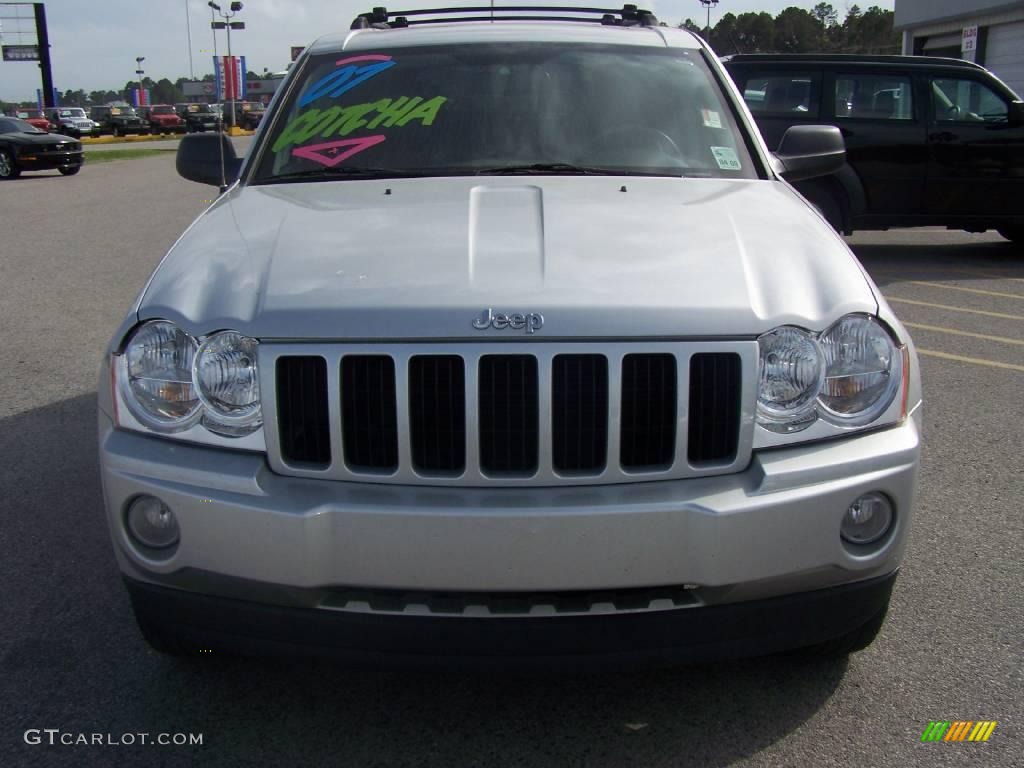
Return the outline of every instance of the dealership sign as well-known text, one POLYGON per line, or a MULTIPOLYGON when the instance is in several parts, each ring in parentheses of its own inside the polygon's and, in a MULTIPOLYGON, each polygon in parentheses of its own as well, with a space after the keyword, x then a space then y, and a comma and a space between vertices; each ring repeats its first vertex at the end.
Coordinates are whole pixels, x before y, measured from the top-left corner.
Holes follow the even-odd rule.
POLYGON ((4 45, 2 48, 2 57, 4 61, 38 61, 40 58, 38 45, 4 45))
POLYGON ((970 26, 962 28, 961 47, 961 53, 970 55, 963 57, 973 61, 977 49, 978 31, 978 26, 970 26))

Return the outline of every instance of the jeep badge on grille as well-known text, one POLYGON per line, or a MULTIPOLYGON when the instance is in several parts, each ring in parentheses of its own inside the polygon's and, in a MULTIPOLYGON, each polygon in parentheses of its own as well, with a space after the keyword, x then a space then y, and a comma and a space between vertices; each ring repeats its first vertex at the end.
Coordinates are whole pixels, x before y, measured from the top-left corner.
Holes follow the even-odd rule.
POLYGON ((471 323, 476 330, 484 330, 492 327, 497 330, 508 328, 516 330, 524 330, 528 334, 532 334, 542 328, 544 324, 544 316, 538 313, 526 313, 498 314, 494 313, 492 308, 488 308, 471 323))

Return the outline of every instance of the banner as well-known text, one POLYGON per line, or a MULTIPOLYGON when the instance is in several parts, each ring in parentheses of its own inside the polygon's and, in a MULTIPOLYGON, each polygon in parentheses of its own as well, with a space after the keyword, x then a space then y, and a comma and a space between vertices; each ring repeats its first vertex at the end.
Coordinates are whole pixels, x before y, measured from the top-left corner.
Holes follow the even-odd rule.
POLYGON ((151 105, 151 100, 150 89, 143 89, 133 88, 131 92, 132 102, 133 106, 137 107, 151 105))
POLYGON ((221 102, 233 100, 244 100, 247 95, 247 90, 245 62, 245 57, 231 56, 222 56, 214 59, 214 69, 217 101, 221 102))

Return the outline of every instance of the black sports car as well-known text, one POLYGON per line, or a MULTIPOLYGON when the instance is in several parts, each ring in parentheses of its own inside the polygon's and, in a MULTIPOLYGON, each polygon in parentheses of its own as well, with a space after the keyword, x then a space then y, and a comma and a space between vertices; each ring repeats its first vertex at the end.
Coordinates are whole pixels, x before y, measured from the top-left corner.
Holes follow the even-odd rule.
POLYGON ((23 120, 9 117, 0 117, 0 180, 16 178, 23 171, 58 169, 62 175, 73 175, 79 171, 83 161, 82 145, 77 139, 63 135, 43 132, 23 120))

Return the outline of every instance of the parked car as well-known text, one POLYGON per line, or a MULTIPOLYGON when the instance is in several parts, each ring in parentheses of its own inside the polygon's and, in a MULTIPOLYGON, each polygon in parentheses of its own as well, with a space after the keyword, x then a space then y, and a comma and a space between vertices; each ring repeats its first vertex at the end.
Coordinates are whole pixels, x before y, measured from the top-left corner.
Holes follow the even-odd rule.
POLYGON ((9 117, 0 117, 0 180, 15 179, 24 171, 59 170, 62 175, 73 175, 79 172, 83 159, 81 143, 74 138, 58 134, 50 134, 21 119, 9 117))
POLYGON ((112 337, 99 379, 99 449, 107 522, 140 629, 153 648, 170 653, 333 651, 368 660, 384 655, 469 657, 703 659, 806 647, 839 655, 867 646, 881 629, 912 519, 921 426, 919 369, 909 336, 847 245, 787 182, 832 173, 844 162, 843 140, 834 126, 795 126, 770 153, 715 54, 700 38, 628 6, 613 13, 581 10, 596 23, 507 21, 496 6, 493 24, 461 20, 418 26, 378 8, 306 48, 243 164, 224 134, 185 136, 176 164, 183 177, 226 190, 171 247, 112 337))
POLYGON ((153 105, 144 107, 139 110, 139 115, 145 123, 150 133, 157 134, 186 133, 185 121, 178 115, 174 107, 170 105, 153 105))
POLYGON ((50 128, 50 122, 43 111, 39 110, 22 110, 15 113, 17 118, 26 122, 43 132, 49 132, 50 128))
POLYGON ((235 105, 235 111, 236 123, 240 128, 248 130, 255 130, 259 125, 265 113, 265 105, 260 102, 249 102, 237 102, 235 105))
POLYGON ((776 146, 788 128, 799 125, 828 124, 840 127, 847 147, 847 163, 836 175, 796 183, 797 187, 840 232, 906 226, 936 225, 975 232, 995 228, 1008 239, 1024 243, 1024 144, 1024 105, 1013 91, 983 67, 966 61, 912 56, 792 55, 735 55, 723 59, 770 147, 776 146))
POLYGON ((100 135, 100 125, 87 117, 84 109, 79 107, 59 107, 50 109, 47 114, 48 119, 51 130, 70 136, 78 138, 85 136, 100 135))
POLYGON ((187 132, 220 131, 221 121, 220 114, 208 104, 194 103, 180 103, 175 105, 176 112, 185 122, 187 132))
POLYGON ((99 124, 101 133, 108 133, 114 136, 122 136, 147 133, 148 129, 133 107, 125 105, 97 105, 90 108, 90 118, 99 124))

